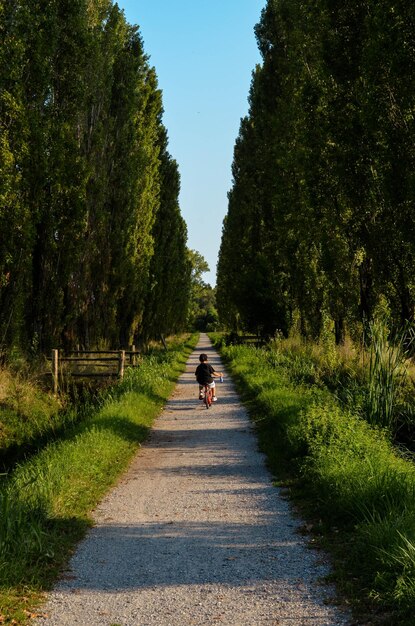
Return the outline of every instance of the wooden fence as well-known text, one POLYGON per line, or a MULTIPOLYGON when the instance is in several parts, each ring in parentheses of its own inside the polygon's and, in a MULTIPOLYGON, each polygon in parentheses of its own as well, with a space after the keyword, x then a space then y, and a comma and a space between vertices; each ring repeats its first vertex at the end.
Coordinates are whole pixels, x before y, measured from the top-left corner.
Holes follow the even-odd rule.
POLYGON ((265 339, 262 337, 258 335, 243 335, 238 338, 239 339, 239 343, 249 345, 256 347, 262 347, 267 344, 266 343, 265 339))
POLYGON ((54 394, 57 394, 59 387, 59 381, 66 378, 89 379, 112 378, 122 379, 124 376, 125 368, 129 366, 137 367, 139 354, 132 345, 131 350, 105 351, 74 351, 63 355, 56 349, 52 350, 51 363, 52 385, 54 394))

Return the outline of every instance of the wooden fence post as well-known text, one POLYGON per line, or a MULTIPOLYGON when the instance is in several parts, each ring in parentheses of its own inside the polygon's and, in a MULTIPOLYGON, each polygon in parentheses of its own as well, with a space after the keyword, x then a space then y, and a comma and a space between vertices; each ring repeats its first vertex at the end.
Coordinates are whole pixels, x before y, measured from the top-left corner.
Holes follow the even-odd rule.
POLYGON ((134 368, 136 364, 136 352, 135 345, 131 345, 130 362, 130 363, 134 368))
POLYGON ((53 387, 53 391, 54 395, 57 395, 58 391, 58 382, 59 360, 59 352, 57 349, 53 349, 52 352, 52 369, 53 387))
POLYGON ((125 364, 125 350, 120 350, 119 356, 119 360, 118 377, 122 380, 124 376, 125 364))

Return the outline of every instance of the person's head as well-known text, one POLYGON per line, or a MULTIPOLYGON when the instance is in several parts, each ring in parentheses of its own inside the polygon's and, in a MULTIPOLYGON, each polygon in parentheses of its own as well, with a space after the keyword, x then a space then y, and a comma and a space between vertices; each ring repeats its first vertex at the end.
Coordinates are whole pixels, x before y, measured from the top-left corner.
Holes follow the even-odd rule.
POLYGON ((208 356, 204 353, 202 353, 199 357, 199 361, 202 363, 206 362, 207 360, 208 362, 208 356))

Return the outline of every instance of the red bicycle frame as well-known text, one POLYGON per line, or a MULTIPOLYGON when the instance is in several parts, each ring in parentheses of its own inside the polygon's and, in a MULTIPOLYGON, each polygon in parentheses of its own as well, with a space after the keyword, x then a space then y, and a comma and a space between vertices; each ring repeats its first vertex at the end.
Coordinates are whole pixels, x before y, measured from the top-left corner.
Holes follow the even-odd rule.
POLYGON ((212 403, 212 388, 211 388, 209 383, 204 384, 204 403, 207 409, 209 409, 212 403))

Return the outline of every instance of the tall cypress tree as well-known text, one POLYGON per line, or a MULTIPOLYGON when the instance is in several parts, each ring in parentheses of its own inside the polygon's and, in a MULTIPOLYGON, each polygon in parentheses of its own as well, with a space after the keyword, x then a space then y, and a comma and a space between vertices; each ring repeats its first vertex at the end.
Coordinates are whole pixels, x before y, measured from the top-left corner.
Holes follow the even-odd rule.
MULTIPOLYGON (((138 29, 128 24, 123 14, 111 0, 25 0, 0 1, 0 30, 6 45, 0 52, 1 115, 0 164, 1 171, 0 196, 0 342, 24 342, 26 338, 45 351, 53 345, 125 345, 143 330, 142 320, 150 282, 150 264, 154 254, 155 222, 161 203, 168 205, 176 248, 172 249, 175 270, 186 276, 185 266, 174 256, 179 249, 185 259, 186 230, 174 196, 178 187, 177 167, 168 155, 161 123, 161 97, 154 69, 149 66, 138 29), (172 198, 168 197, 168 184, 172 185, 172 198)), ((171 323, 175 328, 186 314, 186 285, 175 294, 181 293, 171 323)), ((157 272, 161 275, 166 269, 161 265, 157 272)), ((160 333, 163 320, 159 315, 160 333)))
POLYGON ((32 220, 27 204, 26 191, 23 181, 23 169, 28 149, 28 124, 23 91, 23 72, 25 53, 25 42, 21 29, 21 7, 18 3, 0 0, 0 38, 2 42, 0 49, 0 345, 25 342, 24 323, 26 293, 30 286, 30 255, 32 236, 32 220))
POLYGON ((187 231, 185 223, 180 213, 179 204, 180 179, 177 164, 168 153, 167 146, 167 134, 165 128, 160 124, 160 191, 159 206, 152 232, 154 241, 154 252, 150 266, 150 281, 145 300, 145 311, 141 327, 139 331, 140 339, 145 343, 152 338, 156 338, 161 334, 169 334, 185 329, 189 299, 191 266, 188 258, 186 245, 187 237, 187 231))
POLYGON ((373 7, 366 1, 320 0, 312 5, 293 0, 268 0, 255 31, 264 63, 255 71, 251 87, 249 116, 244 120, 235 146, 233 187, 229 195, 229 210, 225 220, 218 267, 218 302, 222 318, 252 330, 254 326, 284 329, 283 318, 289 324, 291 309, 299 312, 302 333, 319 335, 325 311, 334 321, 337 342, 343 341, 346 322, 370 319, 382 294, 389 300, 394 318, 401 323, 414 317, 415 289, 412 272, 415 235, 412 206, 414 199, 414 131, 412 75, 415 62, 413 39, 414 10, 406 2, 386 2, 373 7))

